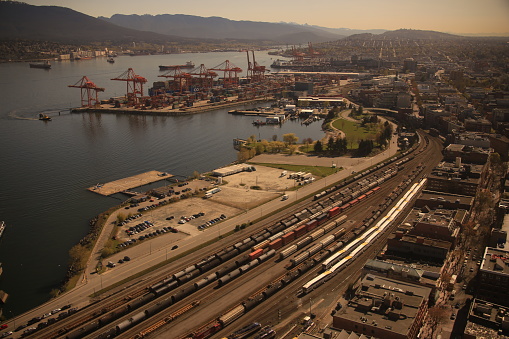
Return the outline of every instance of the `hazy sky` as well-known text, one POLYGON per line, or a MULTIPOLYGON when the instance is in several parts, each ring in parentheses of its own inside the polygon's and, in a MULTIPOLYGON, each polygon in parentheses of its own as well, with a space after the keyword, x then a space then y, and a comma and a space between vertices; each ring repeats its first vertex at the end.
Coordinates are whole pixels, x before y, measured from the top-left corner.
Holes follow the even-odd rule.
POLYGON ((480 33, 509 35, 509 0, 313 0, 178 0, 142 0, 136 1, 126 0, 21 0, 32 5, 54 5, 67 7, 92 16, 110 16, 114 14, 187 14, 207 17, 217 16, 235 20, 263 21, 268 22, 291 22, 335 28, 368 29, 378 28, 392 30, 403 28, 430 30, 459 34, 480 33))

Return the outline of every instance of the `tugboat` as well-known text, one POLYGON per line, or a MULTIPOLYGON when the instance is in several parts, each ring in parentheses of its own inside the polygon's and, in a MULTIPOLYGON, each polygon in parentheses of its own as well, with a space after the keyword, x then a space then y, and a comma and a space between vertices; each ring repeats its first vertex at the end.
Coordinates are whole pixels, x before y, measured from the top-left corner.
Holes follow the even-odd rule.
POLYGON ((45 61, 44 63, 31 63, 29 64, 30 68, 34 68, 49 69, 51 68, 51 65, 49 61, 45 61))
POLYGON ((46 121, 51 121, 51 117, 47 116, 46 114, 40 113, 39 116, 39 120, 46 121))

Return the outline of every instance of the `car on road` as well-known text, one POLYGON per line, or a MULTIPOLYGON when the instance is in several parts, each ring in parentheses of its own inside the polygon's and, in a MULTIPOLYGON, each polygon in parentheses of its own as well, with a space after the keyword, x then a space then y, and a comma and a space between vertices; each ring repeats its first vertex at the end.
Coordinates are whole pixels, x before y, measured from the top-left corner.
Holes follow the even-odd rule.
POLYGON ((61 310, 62 309, 58 308, 53 310, 52 309, 51 314, 55 314, 61 311, 61 310))
POLYGON ((178 245, 173 245, 175 246, 172 246, 171 250, 174 250, 178 248, 178 245))
POLYGON ((0 326, 0 331, 2 329, 6 329, 8 326, 8 324, 3 324, 1 325, 0 326))
POLYGON ((14 332, 11 331, 3 333, 1 337, 4 338, 9 336, 13 334, 12 333, 14 332))
POLYGON ((456 316, 456 313, 452 313, 450 317, 451 320, 455 320, 456 316))
POLYGON ((123 260, 125 261, 129 261, 132 259, 128 256, 124 256, 123 260))

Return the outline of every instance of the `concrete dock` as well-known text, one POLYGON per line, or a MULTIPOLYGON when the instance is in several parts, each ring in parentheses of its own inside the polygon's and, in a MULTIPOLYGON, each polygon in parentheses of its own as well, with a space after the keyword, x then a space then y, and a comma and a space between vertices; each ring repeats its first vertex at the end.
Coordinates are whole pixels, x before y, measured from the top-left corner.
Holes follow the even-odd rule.
POLYGON ((177 108, 165 107, 154 109, 142 109, 131 107, 127 107, 123 106, 119 108, 115 108, 113 104, 102 104, 95 107, 83 107, 70 109, 72 113, 98 113, 121 114, 146 115, 165 116, 178 116, 202 113, 216 110, 226 108, 250 104, 265 102, 274 100, 274 97, 261 97, 263 98, 258 98, 246 100, 237 100, 234 98, 230 98, 226 101, 222 102, 209 103, 205 100, 193 103, 195 104, 191 107, 177 108))
POLYGON ((137 187, 151 183, 170 178, 174 175, 163 172, 157 171, 150 171, 144 173, 121 179, 103 184, 98 184, 88 188, 89 191, 100 194, 106 196, 121 192, 137 187))

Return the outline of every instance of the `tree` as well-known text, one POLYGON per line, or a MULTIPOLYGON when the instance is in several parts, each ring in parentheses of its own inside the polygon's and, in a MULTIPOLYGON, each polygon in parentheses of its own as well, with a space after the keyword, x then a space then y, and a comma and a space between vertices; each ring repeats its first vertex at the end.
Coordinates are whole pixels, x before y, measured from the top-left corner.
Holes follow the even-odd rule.
POLYGON ((298 139, 298 137, 294 134, 296 133, 288 133, 283 135, 283 140, 286 144, 291 145, 297 143, 298 139))
POLYGON ((289 154, 292 155, 297 151, 298 147, 297 145, 289 145, 288 150, 289 150, 289 154))
POLYGON ((317 153, 321 153, 323 150, 323 146, 320 140, 317 140, 314 146, 314 151, 317 153))
POLYGON ((330 136, 327 143, 327 150, 329 153, 333 153, 334 151, 334 147, 335 141, 333 137, 331 136, 330 136))

